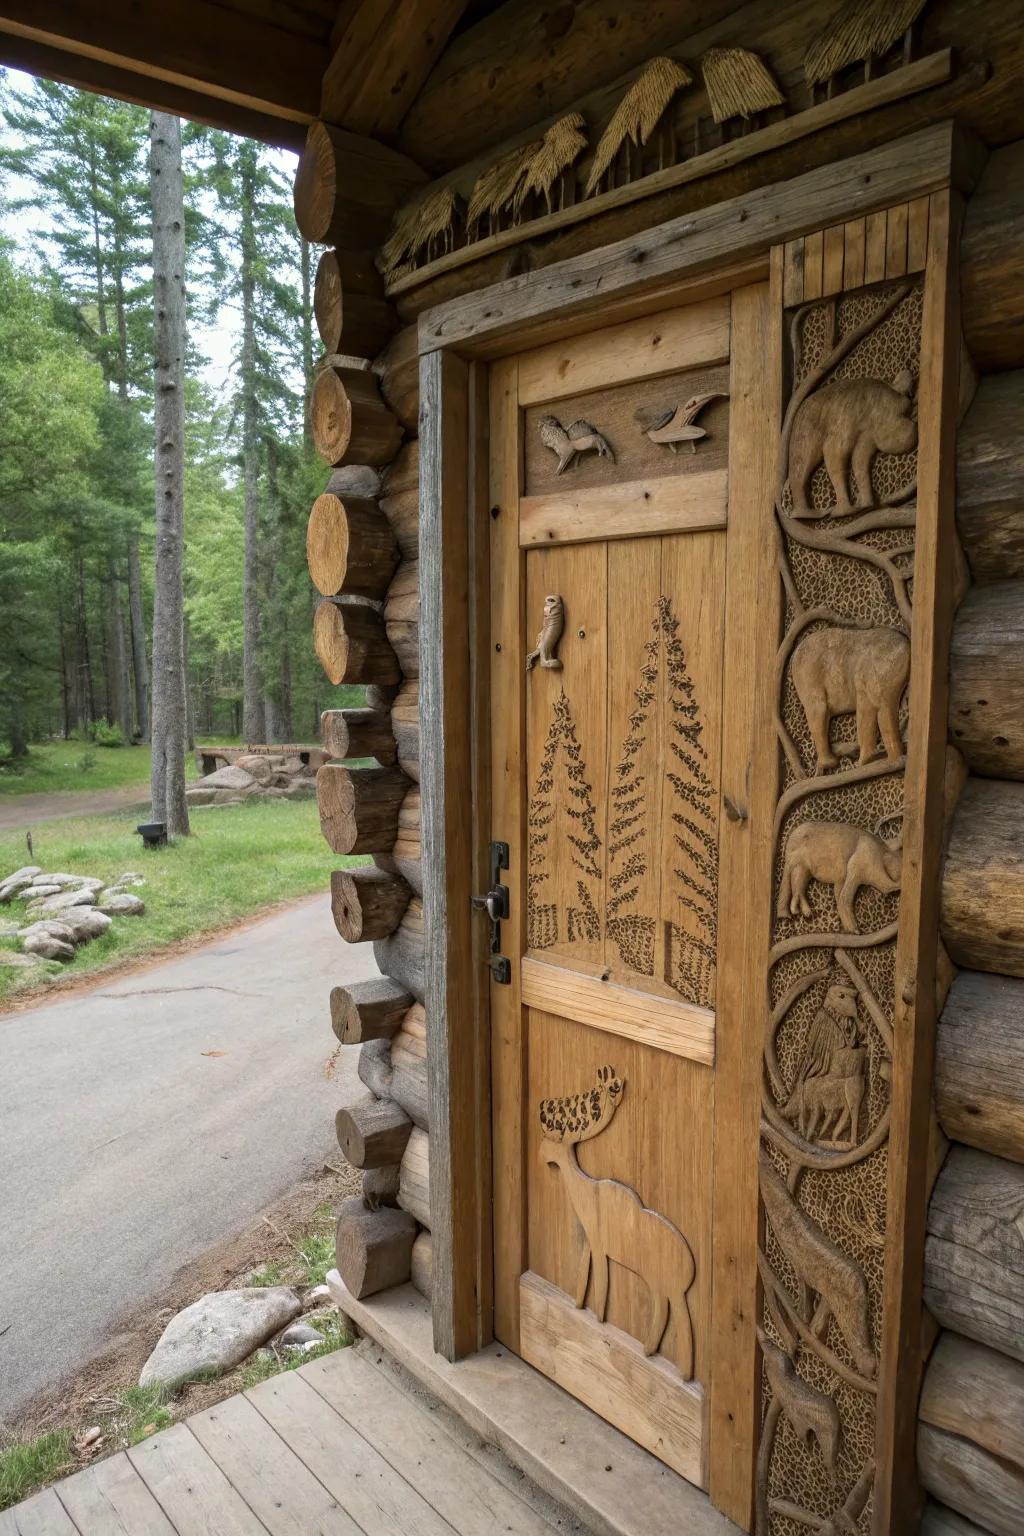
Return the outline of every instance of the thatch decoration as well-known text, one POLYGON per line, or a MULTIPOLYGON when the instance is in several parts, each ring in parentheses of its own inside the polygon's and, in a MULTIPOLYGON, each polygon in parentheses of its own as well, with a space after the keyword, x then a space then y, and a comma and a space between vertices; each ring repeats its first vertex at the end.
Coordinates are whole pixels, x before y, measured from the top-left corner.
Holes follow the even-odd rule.
POLYGON ((718 47, 707 50, 701 61, 702 72, 714 121, 717 125, 737 116, 745 118, 785 103, 785 99, 768 67, 756 53, 740 47, 718 47))
POLYGON ((854 4, 837 13, 808 49, 804 62, 805 76, 810 87, 826 82, 853 63, 865 63, 888 52, 907 31, 924 8, 928 0, 855 0, 854 4))
POLYGON ((649 62, 619 103, 597 146, 585 189, 585 196, 591 195, 613 162, 623 144, 628 140, 639 147, 645 145, 677 92, 692 83, 692 74, 674 59, 658 57, 649 62))
POLYGON ((543 195, 549 214, 552 210, 551 191, 561 176, 576 160, 588 144, 584 118, 580 112, 570 112, 548 128, 540 145, 530 161, 524 177, 515 193, 513 212, 518 215, 526 198, 533 193, 543 195))
POLYGON ((381 269, 386 279, 392 279, 401 267, 413 264, 421 251, 426 250, 429 258, 438 242, 443 242, 445 250, 451 247, 459 194, 449 183, 443 183, 427 190, 425 194, 398 210, 390 236, 382 248, 380 260, 381 269))
POLYGON ((533 158, 541 149, 544 140, 537 139, 514 148, 480 173, 471 191, 467 213, 467 235, 470 241, 476 238, 478 225, 485 214, 493 221, 500 213, 510 207, 525 174, 533 158))

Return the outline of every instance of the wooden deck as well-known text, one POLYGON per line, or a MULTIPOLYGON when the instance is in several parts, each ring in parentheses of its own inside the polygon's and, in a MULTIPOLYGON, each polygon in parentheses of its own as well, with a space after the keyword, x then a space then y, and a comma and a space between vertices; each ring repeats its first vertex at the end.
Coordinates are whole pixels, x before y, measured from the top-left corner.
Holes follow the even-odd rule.
POLYGON ((491 1448, 478 1440, 389 1361, 370 1338, 222 1402, 130 1449, 79 1472, 0 1515, 0 1536, 245 1536, 524 1536, 585 1536, 584 1529, 491 1448))

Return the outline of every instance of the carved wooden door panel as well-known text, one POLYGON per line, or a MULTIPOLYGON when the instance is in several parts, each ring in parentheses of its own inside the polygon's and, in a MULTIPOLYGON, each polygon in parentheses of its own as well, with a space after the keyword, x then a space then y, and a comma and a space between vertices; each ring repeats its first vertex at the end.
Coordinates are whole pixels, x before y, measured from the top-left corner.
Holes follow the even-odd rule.
POLYGON ((722 767, 730 488, 731 300, 728 295, 543 348, 493 367, 491 380, 493 837, 509 842, 510 917, 501 933, 512 981, 493 988, 496 1263, 496 1328, 499 1338, 696 1484, 707 1485, 706 1401, 712 1366, 712 1232, 717 981, 731 945, 719 888, 723 821, 743 814, 723 798, 722 767))

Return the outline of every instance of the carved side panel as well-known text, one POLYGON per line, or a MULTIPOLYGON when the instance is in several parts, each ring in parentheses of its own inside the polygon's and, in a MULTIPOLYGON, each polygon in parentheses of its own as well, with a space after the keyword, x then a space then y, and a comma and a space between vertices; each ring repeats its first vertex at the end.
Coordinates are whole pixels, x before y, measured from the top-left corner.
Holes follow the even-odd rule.
POLYGON ((809 1530, 847 1536, 871 1531, 893 1041, 895 954, 902 875, 902 831, 916 515, 917 433, 916 393, 921 351, 922 279, 906 278, 791 308, 788 319, 788 402, 783 421, 777 513, 785 618, 777 665, 780 790, 775 822, 775 892, 764 1069, 761 1169, 764 1245, 758 1259, 762 1282, 763 1419, 757 1469, 757 1529, 761 1536, 799 1536, 809 1530))

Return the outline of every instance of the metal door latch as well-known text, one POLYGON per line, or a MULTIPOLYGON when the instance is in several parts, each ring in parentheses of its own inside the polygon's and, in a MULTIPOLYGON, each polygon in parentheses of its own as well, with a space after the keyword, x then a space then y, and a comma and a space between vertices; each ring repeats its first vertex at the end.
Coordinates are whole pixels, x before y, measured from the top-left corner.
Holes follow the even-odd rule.
POLYGON ((485 894, 471 897, 473 909, 485 911, 491 924, 488 964, 494 980, 501 984, 509 984, 511 980, 511 965, 508 959, 500 955, 501 939, 500 924, 510 916, 509 888, 501 883, 501 871, 509 869, 509 846, 506 842, 492 841, 489 848, 490 860, 490 888, 485 894))

